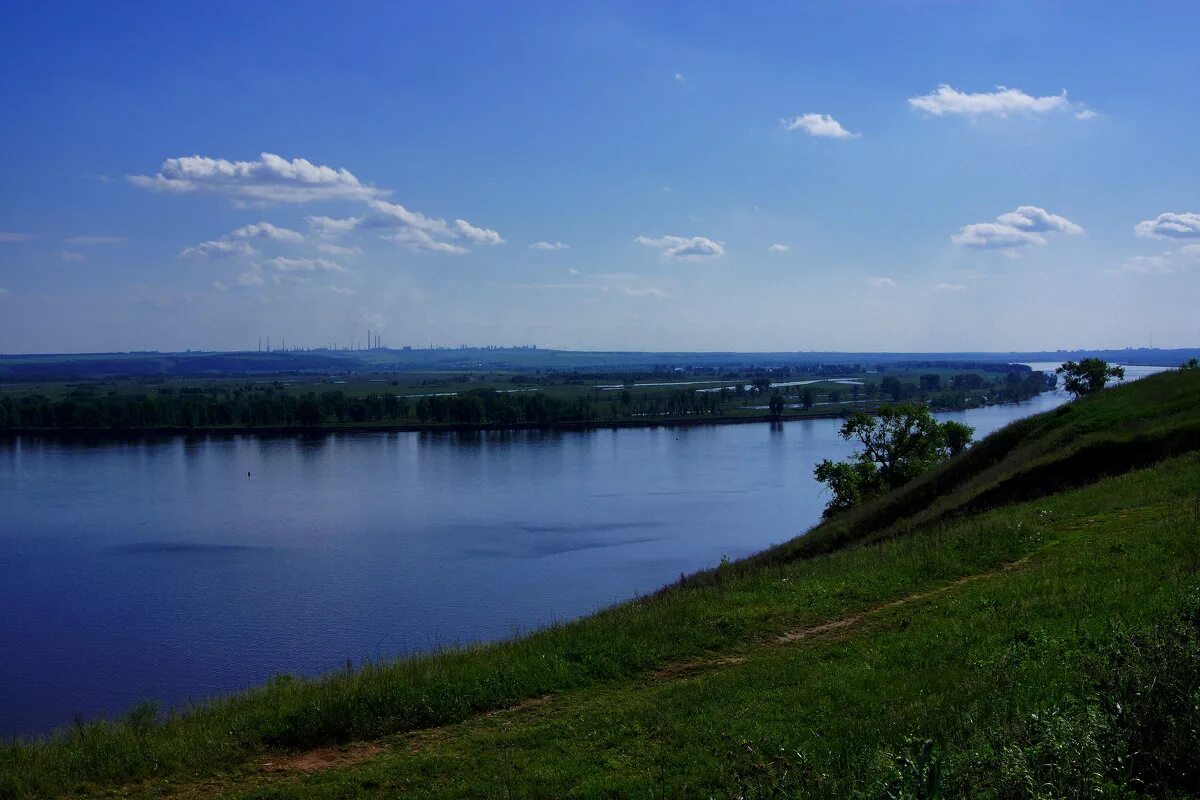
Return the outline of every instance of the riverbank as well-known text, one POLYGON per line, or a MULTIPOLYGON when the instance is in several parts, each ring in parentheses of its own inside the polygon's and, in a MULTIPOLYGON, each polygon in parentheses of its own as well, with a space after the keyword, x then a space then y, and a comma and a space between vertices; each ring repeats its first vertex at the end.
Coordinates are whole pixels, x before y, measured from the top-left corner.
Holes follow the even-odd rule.
POLYGON ((1200 468, 1196 452, 1173 453, 1149 466, 1091 458, 1177 437, 1186 444, 1200 425, 1200 375, 1172 374, 1147 379, 1009 426, 926 478, 758 557, 694 575, 651 597, 506 643, 363 665, 316 680, 284 679, 156 722, 152 709, 134 709, 121 724, 78 725, 51 742, 0 748, 0 787, 19 798, 60 794, 148 797, 169 793, 287 798, 417 796, 745 796, 775 791, 808 796, 870 796, 936 782, 943 795, 1002 794, 1032 780, 1052 793, 1141 783, 1147 794, 1186 794, 1196 779, 1190 756, 1197 743, 1184 688, 1196 682, 1195 596, 1200 520, 1193 504, 1200 468), (1035 501, 996 506, 983 500, 1059 462, 1073 464, 1069 480, 1035 501), (939 488, 933 500, 902 511, 931 485, 939 488))
MULTIPOLYGON (((810 420, 841 419, 854 412, 875 410, 880 403, 847 404, 837 411, 819 411, 801 414, 787 414, 777 417, 765 414, 732 415, 577 421, 562 421, 547 423, 463 423, 347 424, 333 423, 316 426, 274 425, 256 426, 126 428, 122 429, 48 428, 0 429, 0 439, 32 436, 73 439, 124 439, 140 437, 159 437, 225 435, 303 436, 336 433, 469 433, 515 431, 534 431, 557 432, 623 429, 662 428, 679 428, 760 423, 784 423, 810 420)), ((970 408, 986 408, 1017 404, 1030 400, 983 404, 970 408)), ((970 409, 934 409, 935 413, 970 409)))

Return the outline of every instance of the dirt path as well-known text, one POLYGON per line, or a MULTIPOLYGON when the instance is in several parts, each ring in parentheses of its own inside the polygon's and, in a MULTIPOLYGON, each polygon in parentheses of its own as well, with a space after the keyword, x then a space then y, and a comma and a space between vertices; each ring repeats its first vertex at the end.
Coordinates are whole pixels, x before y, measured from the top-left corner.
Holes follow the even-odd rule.
MULTIPOLYGON (((382 742, 364 742, 336 747, 323 747, 301 752, 270 755, 257 760, 257 776, 241 786, 267 784, 321 771, 359 765, 393 749, 382 742)), ((995 570, 965 576, 945 585, 909 595, 811 626, 789 630, 757 645, 755 649, 776 647, 848 630, 884 612, 946 594, 963 585, 1019 569, 1029 560, 1029 555, 995 570)), ((736 667, 747 662, 754 655, 752 651, 744 654, 726 653, 664 665, 648 673, 652 679, 662 681, 684 680, 699 674, 736 667)), ((410 731, 388 739, 396 746, 406 745, 416 752, 447 737, 451 726, 410 731)), ((513 715, 553 703, 554 694, 529 699, 481 714, 477 719, 502 715, 513 715)), ((194 787, 180 788, 172 797, 196 797, 194 787)), ((455 726, 471 722, 466 719, 455 726)))

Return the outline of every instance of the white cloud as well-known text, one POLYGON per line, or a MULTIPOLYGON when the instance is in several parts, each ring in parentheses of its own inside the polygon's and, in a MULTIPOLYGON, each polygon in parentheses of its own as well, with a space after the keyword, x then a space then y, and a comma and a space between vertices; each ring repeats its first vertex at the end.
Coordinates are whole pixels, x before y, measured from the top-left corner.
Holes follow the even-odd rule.
POLYGON ((221 281, 214 280, 212 283, 213 288, 219 291, 226 291, 229 287, 221 281))
POLYGON ((309 216, 305 218, 307 223, 320 234, 330 236, 335 236, 347 233, 356 228, 363 219, 359 217, 352 217, 341 219, 337 219, 326 216, 309 216))
POLYGON ((812 136, 816 137, 844 139, 857 137, 862 134, 848 132, 837 120, 828 114, 808 113, 788 119, 784 119, 780 122, 786 130, 803 130, 812 136))
MULTIPOLYGON (((382 237, 402 244, 412 250, 458 254, 468 253, 468 249, 453 242, 463 240, 477 244, 499 245, 505 241, 497 231, 475 226, 463 219, 455 219, 452 225, 442 219, 431 217, 408 209, 401 205, 374 199, 368 203, 373 212, 355 221, 353 227, 364 229, 396 229, 396 233, 382 237)), ((331 221, 336 223, 335 227, 341 226, 346 221, 331 221)), ((329 220, 323 220, 321 224, 329 228, 329 220)))
MULTIPOLYGON (((459 218, 450 223, 384 200, 387 191, 367 186, 346 169, 316 165, 304 159, 289 160, 264 152, 258 160, 236 162, 199 156, 167 159, 155 176, 133 175, 128 177, 133 184, 145 188, 169 192, 208 192, 228 197, 239 205, 343 200, 363 203, 368 207, 363 214, 340 219, 327 216, 310 216, 305 219, 315 232, 324 237, 334 237, 362 229, 397 230, 397 234, 386 237, 418 250, 456 253, 467 252, 457 241, 481 245, 497 245, 505 242, 500 233, 459 218)), ((270 239, 276 241, 302 241, 303 234, 264 222, 245 226, 224 239, 270 239)))
POLYGON ((972 117, 990 116, 1005 117, 1015 114, 1042 114, 1061 111, 1073 111, 1079 119, 1088 119, 1097 114, 1069 102, 1065 88, 1060 94, 1037 97, 1030 95, 1021 90, 998 86, 994 92, 963 93, 946 84, 941 84, 935 92, 907 99, 911 107, 939 117, 949 115, 972 117))
POLYGON ((65 262, 79 262, 84 260, 84 254, 74 251, 64 250, 60 252, 60 258, 65 262))
POLYGON ((782 244, 773 244, 768 248, 769 252, 776 253, 784 253, 789 252, 792 248, 788 245, 782 244))
POLYGON ((558 241, 551 242, 549 241, 538 241, 529 245, 530 249, 542 251, 560 251, 570 249, 569 245, 558 241))
POLYGON ((1036 206, 1020 206, 1015 211, 999 215, 995 222, 977 223, 963 226, 958 234, 952 235, 951 240, 956 244, 979 249, 996 249, 1009 250, 1030 245, 1045 245, 1047 240, 1044 234, 1055 233, 1065 233, 1071 235, 1083 234, 1083 228, 1062 216, 1056 215, 1036 206))
POLYGON ((1172 239, 1187 239, 1200 238, 1200 213, 1186 212, 1178 213, 1169 212, 1158 215, 1155 219, 1138 222, 1135 226, 1135 234, 1142 237, 1172 239))
POLYGON ((411 250, 452 254, 464 254, 468 252, 467 248, 445 241, 437 239, 427 231, 419 228, 403 228, 393 234, 384 235, 383 238, 396 242, 411 250))
POLYGON ((400 204, 377 200, 372 200, 368 204, 375 213, 367 216, 357 223, 357 227, 370 228, 383 228, 406 227, 425 231, 440 237, 453 238, 456 234, 443 219, 429 217, 419 212, 412 211, 400 204))
POLYGON ((875 288, 883 289, 886 288, 893 288, 897 286, 897 282, 891 278, 885 277, 873 277, 868 280, 869 285, 875 288))
POLYGON ((1183 256, 1189 258, 1195 258, 1200 259, 1200 244, 1191 244, 1183 247, 1177 252, 1183 256))
POLYGON ((255 270, 252 270, 239 274, 236 279, 237 285, 246 286, 260 286, 266 283, 259 271, 255 270))
POLYGON ((477 227, 462 219, 456 219, 454 222, 454 227, 458 234, 475 243, 480 244, 496 245, 501 244, 505 241, 498 232, 494 230, 477 227))
POLYGON ((342 295, 351 295, 355 294, 355 291, 349 288, 336 286, 327 286, 326 289, 330 293, 342 295))
POLYGON ((200 191, 221 194, 241 203, 304 203, 323 200, 368 200, 384 195, 384 191, 366 186, 346 169, 314 164, 303 158, 289 160, 270 153, 262 153, 257 161, 231 161, 200 156, 192 156, 166 159, 156 175, 127 175, 130 182, 139 187, 153 190, 181 193, 200 191))
POLYGON ((998 249, 1019 247, 1032 244, 1043 245, 1047 242, 1043 236, 998 223, 976 223, 963 226, 958 234, 953 235, 951 239, 955 244, 984 249, 998 249))
POLYGON ((221 259, 242 256, 251 256, 257 254, 257 250, 245 241, 232 241, 224 239, 207 241, 186 248, 180 252, 179 257, 200 257, 221 259))
POLYGON ((227 238, 236 239, 262 239, 285 242, 304 242, 304 235, 291 229, 278 227, 268 222, 260 222, 238 228, 229 234, 227 238))
POLYGON ((966 285, 959 283, 940 283, 933 286, 933 291, 938 292, 957 292, 964 291, 967 289, 966 285))
POLYGON ((10 294, 9 290, 3 287, 0 287, 0 297, 2 297, 10 294))
POLYGON ((674 79, 678 82, 685 82, 686 80, 685 76, 681 73, 677 72, 674 75, 674 79))
POLYGON ((1003 214, 997 217, 997 223, 1033 233, 1060 232, 1075 235, 1083 234, 1082 227, 1061 216, 1050 213, 1044 209, 1033 206, 1020 206, 1013 212, 1003 214))
POLYGON ((316 271, 320 270, 327 271, 346 272, 345 267, 331 260, 320 258, 299 258, 275 257, 266 262, 281 271, 316 271))
POLYGON ((6 232, 0 231, 0 243, 11 243, 28 241, 32 239, 32 235, 26 233, 12 232, 6 232))
POLYGON ((343 257, 361 255, 363 251, 359 246, 344 246, 326 242, 318 242, 314 247, 319 251, 331 255, 343 257))
POLYGON ((633 241, 644 246, 662 249, 664 258, 678 260, 700 260, 725 255, 724 243, 705 237, 686 237, 672 236, 652 237, 638 236, 633 241))
POLYGON ((119 236, 95 235, 82 235, 78 236, 74 236, 64 239, 65 243, 81 246, 116 244, 126 241, 125 237, 119 236))

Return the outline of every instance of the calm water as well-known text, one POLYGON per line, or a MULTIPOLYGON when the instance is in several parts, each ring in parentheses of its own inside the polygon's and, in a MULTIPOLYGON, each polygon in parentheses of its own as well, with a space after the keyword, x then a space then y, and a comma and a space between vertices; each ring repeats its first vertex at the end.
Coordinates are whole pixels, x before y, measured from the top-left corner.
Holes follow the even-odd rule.
MULTIPOLYGON (((41 734, 80 715, 116 714, 145 697, 173 705, 254 684, 278 672, 319 673, 353 661, 505 636, 649 592, 687 572, 745 555, 800 533, 818 519, 825 497, 810 475, 814 461, 847 454, 835 419, 693 428, 541 433, 319 435, 307 438, 206 437, 79 443, 27 437, 0 445, 0 735, 41 734)), ((1018 418, 1054 407, 1065 398, 1048 393, 1028 403, 940 415, 966 420, 981 436, 1018 418)))

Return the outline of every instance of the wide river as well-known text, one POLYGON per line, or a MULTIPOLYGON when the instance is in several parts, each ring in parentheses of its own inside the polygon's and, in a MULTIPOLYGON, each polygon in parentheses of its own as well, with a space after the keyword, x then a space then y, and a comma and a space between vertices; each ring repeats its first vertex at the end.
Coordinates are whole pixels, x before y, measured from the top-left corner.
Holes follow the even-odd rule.
MULTIPOLYGON (((456 644, 500 638, 579 615, 657 588, 689 572, 754 552, 801 533, 818 520, 826 496, 811 476, 814 462, 848 454, 835 419, 784 423, 571 432, 327 434, 302 437, 204 436, 84 442, 28 437, 0 442, 0 737, 42 734, 79 716, 117 715, 142 698, 173 706, 258 683, 280 671, 312 675, 358 662, 456 644)), ((1066 398, 1049 392, 1027 403, 938 415, 966 421, 982 436, 1014 420, 1055 407, 1066 398)))

